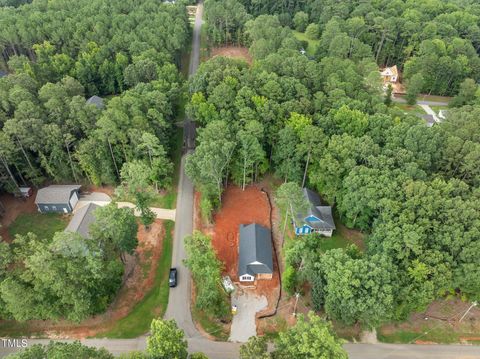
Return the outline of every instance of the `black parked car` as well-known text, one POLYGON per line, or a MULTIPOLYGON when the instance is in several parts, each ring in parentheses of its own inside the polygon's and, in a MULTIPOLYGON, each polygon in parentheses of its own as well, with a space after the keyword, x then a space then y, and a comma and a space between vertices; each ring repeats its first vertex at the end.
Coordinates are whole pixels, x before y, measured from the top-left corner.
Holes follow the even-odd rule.
POLYGON ((176 287, 177 283, 177 269, 175 268, 171 268, 169 274, 169 287, 176 287))

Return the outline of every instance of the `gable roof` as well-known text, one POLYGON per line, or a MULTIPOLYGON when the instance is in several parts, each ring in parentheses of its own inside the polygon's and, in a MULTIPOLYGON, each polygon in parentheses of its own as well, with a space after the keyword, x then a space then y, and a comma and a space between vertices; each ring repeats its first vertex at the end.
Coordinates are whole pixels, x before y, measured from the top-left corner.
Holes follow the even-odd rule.
POLYGON ((95 217, 94 212, 99 206, 90 202, 88 205, 82 207, 76 211, 68 225, 65 230, 66 231, 76 232, 85 238, 89 238, 89 229, 91 224, 95 221, 95 217))
POLYGON ((36 204, 56 204, 69 203, 72 191, 80 189, 81 185, 51 185, 38 190, 37 195, 35 201, 36 204))
POLYGON ((306 212, 298 214, 297 218, 302 222, 312 228, 322 230, 332 230, 336 229, 332 213, 332 209, 331 206, 322 206, 320 198, 318 194, 306 188, 303 188, 303 193, 305 198, 309 203, 310 205, 306 212))
POLYGON ((384 76, 397 76, 398 78, 398 69, 396 65, 389 67, 387 67, 381 71, 381 75, 384 76))
POLYGON ((240 276, 245 274, 249 274, 253 276, 256 274, 273 273, 273 264, 272 253, 271 234, 270 230, 258 224, 253 223, 248 225, 240 225, 239 255, 238 274, 240 276))
POLYGON ((91 97, 86 101, 86 103, 91 105, 95 105, 97 108, 102 109, 104 108, 104 103, 102 98, 98 96, 95 95, 91 97))

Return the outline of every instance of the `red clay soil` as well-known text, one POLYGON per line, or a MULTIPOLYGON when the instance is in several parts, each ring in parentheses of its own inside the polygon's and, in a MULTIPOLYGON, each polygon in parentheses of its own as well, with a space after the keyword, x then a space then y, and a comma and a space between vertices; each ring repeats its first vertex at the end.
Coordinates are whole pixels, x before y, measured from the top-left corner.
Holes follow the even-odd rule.
MULTIPOLYGON (((270 208, 267 195, 254 186, 247 187, 243 192, 241 188, 234 186, 229 186, 224 193, 222 199, 222 206, 221 211, 214 215, 214 232, 212 238, 212 244, 217 253, 217 257, 224 263, 224 274, 228 274, 234 282, 238 282, 238 258, 239 228, 240 224, 244 224, 257 223, 271 229, 270 220, 270 208)), ((265 295, 268 302, 268 307, 261 314, 267 314, 275 309, 280 287, 279 272, 275 254, 273 252, 274 266, 274 272, 272 280, 259 280, 255 282, 255 287, 251 290, 258 295, 265 295)))
POLYGON ((31 333, 43 333, 42 335, 51 338, 83 338, 90 337, 109 330, 117 321, 127 315, 152 287, 154 283, 156 270, 161 253, 162 243, 165 233, 163 224, 161 220, 157 220, 151 226, 149 231, 145 231, 144 226, 139 226, 138 235, 139 245, 134 256, 129 256, 126 265, 126 272, 130 272, 128 276, 124 276, 124 283, 116 298, 105 313, 89 318, 78 324, 74 324, 63 320, 57 322, 51 321, 28 321, 27 326, 31 333))
POLYGON ((1 237, 7 242, 11 242, 12 238, 11 239, 8 230, 8 226, 15 221, 19 214, 24 213, 34 213, 38 210, 34 202, 36 195, 36 189, 33 193, 29 198, 17 198, 10 194, 4 194, 6 193, 0 195, 0 200, 4 207, 5 211, 1 218, 0 222, 1 226, 0 233, 1 237))
POLYGON ((249 53, 248 48, 235 46, 226 46, 222 47, 217 47, 212 49, 211 54, 211 58, 218 56, 222 56, 236 59, 240 59, 245 60, 248 64, 252 64, 252 58, 249 53))

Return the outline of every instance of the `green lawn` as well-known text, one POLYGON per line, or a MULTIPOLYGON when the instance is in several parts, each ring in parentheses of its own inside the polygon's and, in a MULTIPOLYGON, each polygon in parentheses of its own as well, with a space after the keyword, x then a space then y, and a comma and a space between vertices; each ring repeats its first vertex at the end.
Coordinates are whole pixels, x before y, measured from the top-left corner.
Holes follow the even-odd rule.
POLYGON ((439 111, 442 110, 447 110, 450 108, 447 106, 430 106, 434 112, 435 111, 438 114, 439 111))
POLYGON ((69 217, 62 214, 44 214, 38 212, 34 213, 21 213, 8 228, 9 233, 12 238, 17 234, 24 235, 31 232, 42 238, 51 239, 55 232, 62 231, 66 228, 69 220, 69 217))
POLYGON ((305 50, 309 56, 314 56, 316 52, 318 45, 319 47, 320 40, 312 40, 308 38, 305 34, 297 31, 293 31, 294 36, 300 41, 304 41, 308 42, 308 46, 305 50))
POLYGON ((425 112, 420 106, 416 105, 411 105, 399 103, 395 103, 394 106, 402 110, 402 111, 412 115, 421 115, 426 114, 425 112))
POLYGON ((150 291, 145 296, 133 309, 127 316, 116 322, 114 326, 107 332, 97 335, 97 337, 118 338, 135 338, 149 331, 151 321, 155 318, 162 317, 168 304, 169 291, 168 280, 169 269, 171 265, 172 251, 172 232, 174 225, 174 221, 165 221, 165 236, 162 248, 162 252, 156 272, 154 285, 150 291))
POLYGON ((451 101, 453 97, 441 96, 424 94, 420 94, 417 99, 418 100, 437 102, 447 102, 447 103, 451 101))
POLYGON ((225 330, 224 325, 216 319, 209 316, 202 311, 198 309, 193 304, 192 309, 192 316, 195 322, 199 323, 202 328, 209 334, 217 340, 222 341, 227 341, 229 337, 229 332, 225 330))
MULTIPOLYGON (((386 334, 381 331, 377 334, 379 341, 387 343, 413 343, 418 340, 422 341, 448 344, 459 343, 462 336, 471 337, 478 337, 478 333, 459 333, 454 331, 450 328, 435 328, 431 329, 427 326, 421 328, 418 332, 401 330, 386 334)), ((476 341, 471 341, 473 345, 476 341)))
POLYGON ((339 233, 335 231, 331 238, 325 237, 321 237, 319 244, 320 250, 323 252, 333 249, 340 248, 345 248, 352 243, 344 237, 339 233))

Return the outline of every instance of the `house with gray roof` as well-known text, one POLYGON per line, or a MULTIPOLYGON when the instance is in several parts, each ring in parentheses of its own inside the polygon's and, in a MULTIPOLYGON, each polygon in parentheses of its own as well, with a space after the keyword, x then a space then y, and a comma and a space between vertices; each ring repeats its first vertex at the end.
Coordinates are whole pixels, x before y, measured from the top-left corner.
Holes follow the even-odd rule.
POLYGON ((83 238, 89 238, 90 225, 95 222, 95 217, 94 212, 99 206, 90 202, 89 204, 84 206, 77 210, 75 212, 71 220, 65 230, 68 231, 80 234, 83 238))
POLYGON ((260 279, 271 279, 273 274, 272 240, 271 234, 270 230, 256 223, 246 225, 242 224, 239 229, 240 236, 239 243, 239 251, 238 274, 239 280, 250 282, 260 279))
POLYGON ((71 213, 75 207, 79 199, 79 195, 80 185, 52 185, 38 190, 35 202, 39 212, 44 213, 56 212, 61 213, 71 213))
POLYGON ((96 106, 99 109, 103 109, 104 107, 104 102, 102 98, 98 96, 95 95, 91 97, 86 101, 87 104, 96 106))
POLYGON ((426 121, 427 127, 431 127, 435 124, 437 123, 437 122, 434 116, 430 114, 419 114, 418 116, 424 120, 426 121))
POLYGON ((297 215, 297 221, 294 222, 295 231, 296 235, 304 235, 312 233, 318 233, 325 236, 330 237, 332 236, 333 232, 336 228, 333 217, 331 206, 323 206, 319 197, 318 194, 306 188, 303 188, 303 194, 308 204, 307 210, 297 215))

